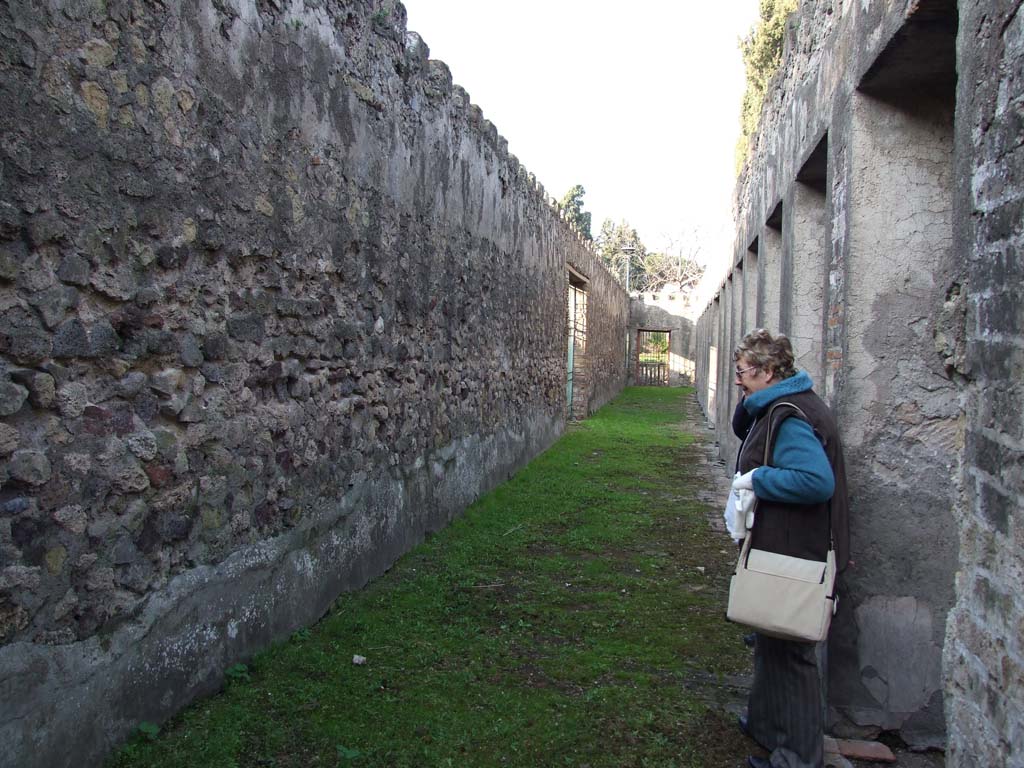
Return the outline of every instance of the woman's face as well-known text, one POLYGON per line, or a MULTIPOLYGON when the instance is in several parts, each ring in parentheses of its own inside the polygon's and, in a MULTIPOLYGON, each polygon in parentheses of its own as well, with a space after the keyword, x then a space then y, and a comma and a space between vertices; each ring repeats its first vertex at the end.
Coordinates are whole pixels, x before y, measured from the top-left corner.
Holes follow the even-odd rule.
POLYGON ((774 371, 760 369, 750 363, 745 356, 741 356, 736 362, 735 373, 735 383, 742 391, 744 396, 748 396, 769 386, 774 382, 774 371))

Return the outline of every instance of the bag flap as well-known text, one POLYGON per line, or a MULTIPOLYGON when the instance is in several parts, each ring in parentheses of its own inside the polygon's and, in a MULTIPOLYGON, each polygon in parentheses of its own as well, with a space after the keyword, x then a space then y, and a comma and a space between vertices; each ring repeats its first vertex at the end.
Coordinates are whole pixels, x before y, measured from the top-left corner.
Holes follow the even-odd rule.
POLYGON ((758 572, 810 583, 823 583, 830 568, 834 569, 832 551, 829 552, 829 560, 826 562, 802 559, 763 550, 750 549, 746 564, 747 569, 758 572))

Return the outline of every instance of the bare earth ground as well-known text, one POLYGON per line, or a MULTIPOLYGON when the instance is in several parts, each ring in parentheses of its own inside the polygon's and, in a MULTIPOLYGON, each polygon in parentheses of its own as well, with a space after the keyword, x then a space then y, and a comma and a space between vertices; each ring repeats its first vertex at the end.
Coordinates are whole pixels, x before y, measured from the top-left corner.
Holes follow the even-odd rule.
MULTIPOLYGON (((700 494, 700 500, 709 504, 709 526, 720 532, 727 543, 725 525, 718 510, 724 510, 731 480, 731 468, 718 454, 715 431, 708 427, 694 395, 686 399, 683 428, 698 436, 693 446, 695 460, 706 470, 707 484, 700 494)), ((735 730, 735 717, 745 710, 750 681, 749 675, 701 681, 701 687, 718 688, 712 696, 723 712, 722 718, 709 724, 709 742, 731 740, 729 735, 721 732, 720 728, 735 730)), ((883 737, 896 756, 896 763, 888 763, 899 768, 945 768, 945 755, 935 750, 921 753, 912 751, 883 737)), ((886 763, 851 760, 830 754, 826 762, 826 766, 864 768, 882 766, 886 763)), ((752 742, 752 753, 764 755, 752 742)))

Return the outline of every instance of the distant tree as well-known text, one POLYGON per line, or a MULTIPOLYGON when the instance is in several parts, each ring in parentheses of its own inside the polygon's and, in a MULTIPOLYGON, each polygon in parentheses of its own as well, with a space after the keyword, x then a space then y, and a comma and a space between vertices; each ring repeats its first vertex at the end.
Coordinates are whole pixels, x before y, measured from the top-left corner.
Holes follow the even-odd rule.
POLYGON ((610 219, 605 219, 595 242, 595 249, 605 265, 625 288, 627 284, 627 274, 630 290, 641 290, 644 283, 644 262, 648 252, 635 229, 624 220, 616 224, 610 219))
POLYGON ((592 241, 591 226, 591 213, 583 211, 583 198, 586 192, 582 185, 577 184, 570 189, 561 200, 559 204, 566 213, 568 219, 572 222, 588 241, 592 241))
POLYGON ((746 71, 746 88, 742 98, 741 115, 741 133, 736 150, 736 162, 738 171, 746 158, 750 140, 757 130, 763 102, 768 85, 780 66, 784 43, 785 27, 787 16, 798 8, 799 0, 760 0, 759 20, 739 43, 746 71))
POLYGON ((652 291, 659 291, 667 285, 676 285, 681 293, 687 293, 697 285, 703 276, 705 268, 699 261, 701 246, 700 233, 694 230, 671 240, 664 251, 648 253, 644 261, 645 284, 641 290, 652 291))
POLYGON ((659 355, 664 355, 668 350, 670 345, 669 338, 667 333, 656 333, 651 335, 650 341, 648 343, 652 351, 659 355))
POLYGON ((652 252, 647 255, 644 265, 645 279, 644 284, 640 290, 656 292, 669 285, 678 285, 680 292, 687 292, 697 285, 705 271, 703 266, 679 254, 659 252, 652 252))

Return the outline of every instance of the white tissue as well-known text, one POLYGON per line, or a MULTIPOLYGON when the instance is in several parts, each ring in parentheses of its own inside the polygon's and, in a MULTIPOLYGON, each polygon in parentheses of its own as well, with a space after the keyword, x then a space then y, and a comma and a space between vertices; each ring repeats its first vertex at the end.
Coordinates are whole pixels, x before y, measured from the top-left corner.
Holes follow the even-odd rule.
MULTIPOLYGON (((730 490, 724 516, 726 526, 732 539, 737 542, 742 541, 746 535, 747 530, 753 527, 754 519, 754 510, 756 502, 756 496, 752 490, 741 489, 739 490, 730 490)), ((735 477, 740 478, 741 474, 737 472, 735 477)))

